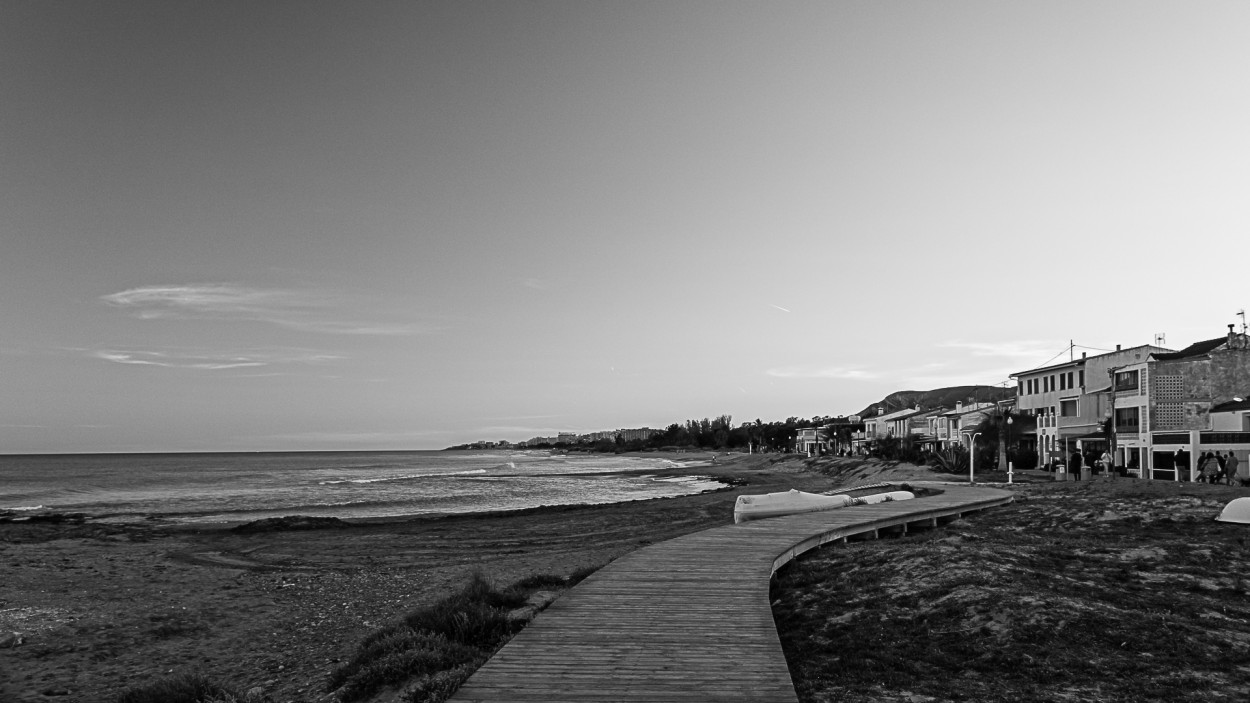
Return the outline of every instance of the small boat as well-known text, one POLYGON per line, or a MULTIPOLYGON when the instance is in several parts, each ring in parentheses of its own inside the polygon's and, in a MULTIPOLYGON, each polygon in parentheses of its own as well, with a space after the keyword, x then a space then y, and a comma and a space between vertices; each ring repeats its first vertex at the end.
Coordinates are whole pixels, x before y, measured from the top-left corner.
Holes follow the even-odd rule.
POLYGON ((736 500, 734 514, 735 524, 749 520, 845 507, 854 503, 855 499, 845 495, 837 495, 829 496, 803 492, 793 489, 789 491, 759 495, 740 495, 736 500))
POLYGON ((909 499, 914 498, 914 494, 907 491, 896 491, 857 497, 842 495, 825 495, 802 492, 793 489, 786 492, 773 493, 760 495, 741 495, 736 499, 734 513, 734 522, 739 523, 751 520, 862 505, 909 499))
POLYGON ((878 503, 911 499, 915 497, 914 493, 907 491, 894 491, 884 493, 874 494, 863 496, 856 498, 854 504, 859 505, 877 504, 878 503))
POLYGON ((1226 505, 1219 516, 1214 519, 1222 522, 1250 524, 1250 497, 1243 497, 1234 499, 1226 505))

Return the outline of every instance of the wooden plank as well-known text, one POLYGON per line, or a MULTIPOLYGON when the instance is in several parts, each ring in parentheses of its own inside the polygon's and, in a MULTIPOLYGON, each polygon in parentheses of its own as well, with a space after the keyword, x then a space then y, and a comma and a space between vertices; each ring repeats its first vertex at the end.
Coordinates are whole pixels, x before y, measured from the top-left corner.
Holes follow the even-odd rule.
POLYGON ((772 618, 768 582, 776 569, 806 551, 834 541, 887 531, 907 531, 907 525, 937 525, 941 519, 1010 502, 1011 493, 987 488, 952 487, 939 496, 762 520, 710 529, 639 549, 614 561, 562 596, 475 673, 450 700, 460 703, 545 702, 685 703, 719 701, 793 702, 797 700, 772 618))

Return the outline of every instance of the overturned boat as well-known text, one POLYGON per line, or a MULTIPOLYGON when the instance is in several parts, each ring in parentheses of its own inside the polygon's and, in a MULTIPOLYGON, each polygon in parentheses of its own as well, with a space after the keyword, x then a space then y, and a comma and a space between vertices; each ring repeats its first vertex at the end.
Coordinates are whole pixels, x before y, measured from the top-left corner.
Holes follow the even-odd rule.
POLYGON ((872 504, 914 498, 914 494, 907 491, 896 491, 857 497, 842 495, 826 495, 802 492, 794 489, 790 491, 757 495, 740 495, 735 502, 734 517, 735 523, 758 519, 841 508, 855 505, 872 504))

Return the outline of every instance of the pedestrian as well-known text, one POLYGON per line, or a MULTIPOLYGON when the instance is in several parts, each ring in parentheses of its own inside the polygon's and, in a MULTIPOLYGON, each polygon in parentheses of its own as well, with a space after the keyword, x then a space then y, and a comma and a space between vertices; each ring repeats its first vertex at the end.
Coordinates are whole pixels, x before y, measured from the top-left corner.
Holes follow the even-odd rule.
POLYGON ((1104 451, 1100 457, 1100 461, 1104 474, 1108 477, 1112 476, 1113 459, 1108 451, 1104 451))
POLYGON ((1229 451, 1225 464, 1225 477, 1227 485, 1231 486, 1235 485, 1235 481, 1238 473, 1238 469, 1240 462, 1234 452, 1229 451))
POLYGON ((1188 480, 1189 472, 1189 453, 1183 448, 1176 450, 1175 459, 1175 464, 1178 480, 1183 481, 1188 480))
POLYGON ((1204 453, 1204 460, 1201 467, 1204 482, 1212 484, 1216 483, 1217 479, 1222 473, 1216 452, 1204 453))
POLYGON ((1080 480, 1080 478, 1083 466, 1083 461, 1081 453, 1078 451, 1073 451, 1070 458, 1068 468, 1069 474, 1074 474, 1073 478, 1068 480, 1080 480))

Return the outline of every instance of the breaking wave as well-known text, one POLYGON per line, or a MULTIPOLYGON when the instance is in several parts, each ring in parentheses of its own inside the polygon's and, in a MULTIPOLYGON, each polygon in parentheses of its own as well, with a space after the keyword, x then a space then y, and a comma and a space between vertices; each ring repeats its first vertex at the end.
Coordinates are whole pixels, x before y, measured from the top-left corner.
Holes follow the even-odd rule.
POLYGON ((318 485, 355 484, 365 484, 383 482, 398 482, 423 479, 434 477, 442 477, 464 475, 478 475, 486 473, 486 469, 476 469, 472 470, 418 474, 388 477, 361 479, 345 479, 320 481, 318 485))

